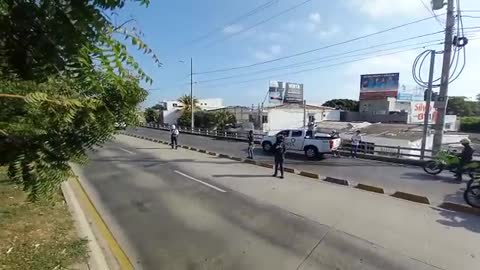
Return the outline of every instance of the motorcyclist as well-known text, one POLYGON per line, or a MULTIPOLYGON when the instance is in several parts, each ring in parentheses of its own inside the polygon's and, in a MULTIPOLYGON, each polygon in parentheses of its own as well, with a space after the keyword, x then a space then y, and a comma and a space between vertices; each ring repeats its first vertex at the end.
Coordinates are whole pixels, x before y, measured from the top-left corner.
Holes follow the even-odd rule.
POLYGON ((456 179, 460 181, 462 180, 463 169, 465 165, 472 161, 473 157, 473 153, 474 151, 470 145, 470 140, 467 138, 463 138, 460 142, 464 148, 463 149, 461 153, 459 155, 459 160, 460 158, 456 172, 456 179))

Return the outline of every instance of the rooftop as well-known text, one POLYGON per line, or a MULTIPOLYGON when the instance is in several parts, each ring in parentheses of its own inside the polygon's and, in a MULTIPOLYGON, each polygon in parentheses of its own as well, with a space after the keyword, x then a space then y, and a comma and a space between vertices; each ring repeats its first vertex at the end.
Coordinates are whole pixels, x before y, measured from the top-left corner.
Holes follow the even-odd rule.
MULTIPOLYGON (((289 103, 288 104, 284 104, 275 106, 266 107, 264 108, 265 110, 278 109, 303 109, 304 107, 304 105, 303 104, 289 103)), ((306 104, 306 106, 305 106, 307 110, 335 110, 335 108, 324 106, 312 105, 306 104)))

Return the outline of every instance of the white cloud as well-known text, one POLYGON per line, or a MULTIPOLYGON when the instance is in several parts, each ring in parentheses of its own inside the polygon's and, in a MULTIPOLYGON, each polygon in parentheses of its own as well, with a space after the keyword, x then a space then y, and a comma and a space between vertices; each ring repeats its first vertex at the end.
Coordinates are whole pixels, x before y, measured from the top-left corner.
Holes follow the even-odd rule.
POLYGON ((319 13, 317 12, 313 13, 312 12, 309 16, 309 20, 313 23, 316 24, 320 23, 321 19, 321 17, 319 13))
MULTIPOLYGON (((427 13, 428 12, 425 7, 420 0, 354 0, 349 0, 348 4, 352 9, 357 10, 374 18, 390 17, 391 16, 405 15, 414 16, 427 13)), ((426 3, 430 2, 427 0, 422 0, 426 3)))
POLYGON ((242 25, 238 24, 235 24, 227 26, 222 31, 226 34, 233 34, 243 30, 245 28, 242 25))
POLYGON ((341 29, 340 26, 336 25, 332 25, 331 27, 324 30, 320 30, 319 33, 321 38, 325 37, 339 33, 341 29))
POLYGON ((283 50, 281 46, 279 45, 273 45, 268 48, 269 49, 263 50, 255 50, 253 54, 256 59, 262 61, 270 59, 280 54, 283 50))

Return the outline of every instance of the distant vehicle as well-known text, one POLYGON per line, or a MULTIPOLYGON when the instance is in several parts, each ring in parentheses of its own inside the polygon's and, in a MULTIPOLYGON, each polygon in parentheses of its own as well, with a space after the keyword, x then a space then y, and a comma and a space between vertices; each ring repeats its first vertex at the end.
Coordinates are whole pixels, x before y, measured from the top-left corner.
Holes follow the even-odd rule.
POLYGON ((251 131, 249 130, 254 130, 254 124, 250 122, 245 122, 243 123, 238 123, 229 125, 226 127, 226 131, 228 132, 232 132, 245 133, 251 131))
POLYGON ((306 129, 290 129, 288 130, 283 130, 272 136, 265 136, 261 143, 262 147, 265 152, 271 152, 277 136, 283 135, 285 139, 284 141, 287 148, 287 152, 298 151, 304 151, 306 158, 314 158, 324 154, 331 153, 339 148, 341 144, 341 139, 337 137, 334 138, 328 134, 320 133, 315 133, 313 136, 313 132, 306 129))
POLYGON ((125 122, 115 122, 114 125, 116 129, 126 129, 126 125, 127 126, 125 122))

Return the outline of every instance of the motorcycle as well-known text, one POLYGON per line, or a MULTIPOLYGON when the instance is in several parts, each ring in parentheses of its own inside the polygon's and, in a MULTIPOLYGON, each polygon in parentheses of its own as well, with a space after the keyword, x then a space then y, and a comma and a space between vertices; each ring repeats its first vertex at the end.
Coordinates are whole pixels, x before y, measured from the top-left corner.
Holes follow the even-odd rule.
MULTIPOLYGON (((459 163, 460 159, 455 152, 449 151, 440 151, 435 157, 434 159, 424 163, 423 168, 425 172, 431 175, 436 175, 440 173, 444 170, 448 170, 453 173, 455 173, 459 163)), ((463 167, 465 173, 466 173, 473 179, 476 175, 479 170, 480 172, 480 164, 477 162, 470 162, 463 167)))
POLYGON ((471 206, 475 208, 480 208, 480 178, 476 178, 478 179, 473 179, 468 182, 466 190, 464 192, 463 196, 466 203, 471 206))

